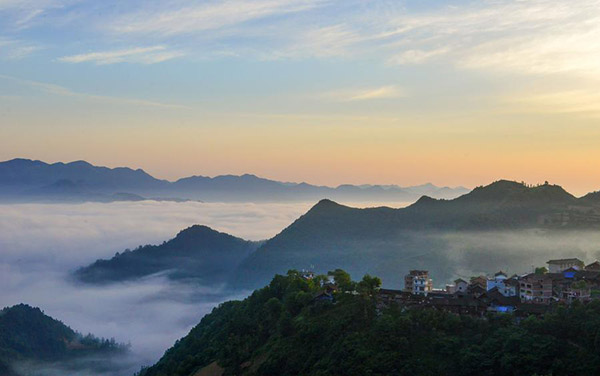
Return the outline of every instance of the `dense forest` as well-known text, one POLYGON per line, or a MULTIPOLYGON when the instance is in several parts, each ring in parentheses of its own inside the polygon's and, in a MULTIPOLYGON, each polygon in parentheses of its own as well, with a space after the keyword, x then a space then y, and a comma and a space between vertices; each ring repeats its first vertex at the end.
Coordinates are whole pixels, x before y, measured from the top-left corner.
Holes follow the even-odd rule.
POLYGON ((335 300, 315 299, 321 289, 321 277, 306 281, 297 271, 290 271, 286 276, 276 275, 268 286, 256 291, 245 300, 227 302, 214 309, 185 337, 168 350, 156 365, 140 371, 141 376, 240 375, 529 375, 591 375, 600 373, 600 302, 595 301, 586 305, 578 304, 557 309, 541 317, 531 316, 519 321, 510 315, 489 316, 483 319, 456 315, 428 309, 402 311, 399 307, 377 308, 375 295, 381 281, 367 275, 358 283, 352 282, 346 272, 335 271, 339 289, 334 295, 335 300))
POLYGON ((102 356, 121 355, 128 351, 128 346, 116 343, 114 339, 108 339, 98 338, 91 334, 83 335, 75 331, 61 322, 46 315, 39 308, 35 308, 25 304, 21 304, 5 308, 0 311, 0 375, 13 375, 12 364, 25 361, 46 362, 66 362, 88 356, 102 356))

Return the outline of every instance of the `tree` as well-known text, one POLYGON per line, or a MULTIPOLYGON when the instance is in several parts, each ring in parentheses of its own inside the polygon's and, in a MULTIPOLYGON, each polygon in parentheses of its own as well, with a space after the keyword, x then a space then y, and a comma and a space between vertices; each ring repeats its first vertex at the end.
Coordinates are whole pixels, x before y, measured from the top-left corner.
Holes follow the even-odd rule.
POLYGON ((548 273, 548 269, 545 267, 536 267, 535 270, 535 274, 539 275, 548 273))
POLYGON ((357 290, 360 293, 366 296, 371 296, 375 294, 380 287, 382 283, 380 277, 373 277, 366 273, 362 280, 358 283, 357 290))
POLYGON ((328 272, 328 275, 333 276, 334 280, 338 287, 340 291, 353 291, 355 286, 354 282, 351 280, 351 276, 345 271, 341 269, 336 269, 336 270, 328 272))

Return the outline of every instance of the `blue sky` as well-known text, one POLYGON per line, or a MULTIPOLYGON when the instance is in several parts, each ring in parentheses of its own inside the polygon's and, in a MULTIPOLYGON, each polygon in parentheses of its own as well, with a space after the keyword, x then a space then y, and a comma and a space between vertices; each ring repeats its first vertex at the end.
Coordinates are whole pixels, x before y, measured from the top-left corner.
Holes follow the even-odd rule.
POLYGON ((600 90, 600 2, 592 0, 560 1, 545 0, 441 1, 294 0, 142 1, 0 0, 0 114, 4 119, 0 131, 0 159, 20 156, 50 160, 88 159, 97 164, 138 166, 162 177, 171 178, 192 173, 210 174, 251 172, 285 180, 305 180, 317 183, 423 183, 473 185, 504 177, 534 182, 552 179, 581 191, 600 186, 582 165, 600 159, 597 149, 600 90))

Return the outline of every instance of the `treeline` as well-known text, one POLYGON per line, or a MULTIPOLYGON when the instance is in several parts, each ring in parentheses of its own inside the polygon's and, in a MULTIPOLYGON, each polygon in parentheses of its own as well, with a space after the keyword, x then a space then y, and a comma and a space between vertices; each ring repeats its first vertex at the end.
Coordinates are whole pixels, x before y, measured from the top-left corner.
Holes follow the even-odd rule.
POLYGON ((98 338, 90 334, 84 336, 57 320, 45 315, 43 311, 25 304, 21 304, 5 308, 0 311, 0 362, 8 363, 19 360, 55 361, 69 359, 85 355, 105 353, 118 353, 127 351, 130 346, 118 343, 113 339, 98 338))
POLYGON ((140 372, 142 376, 189 376, 209 365, 227 375, 433 375, 600 375, 600 302, 595 301, 585 305, 579 304, 560 308, 541 317, 531 316, 520 321, 509 315, 491 315, 483 319, 456 315, 428 309, 403 311, 398 306, 377 310, 376 292, 380 284, 380 279, 368 276, 356 284, 344 271, 336 270, 336 279, 339 289, 333 302, 317 301, 313 298, 321 289, 322 277, 307 281, 297 271, 290 271, 286 276, 276 275, 268 286, 255 292, 245 300, 224 303, 207 316, 185 337, 168 350, 157 364, 140 372))

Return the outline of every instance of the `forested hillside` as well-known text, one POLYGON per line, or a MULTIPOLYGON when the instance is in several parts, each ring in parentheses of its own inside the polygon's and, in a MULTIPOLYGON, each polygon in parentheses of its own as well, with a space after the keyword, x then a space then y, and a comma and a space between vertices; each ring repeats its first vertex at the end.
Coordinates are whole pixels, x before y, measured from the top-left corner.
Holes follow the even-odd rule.
POLYGON ((23 362, 52 363, 54 367, 60 366, 61 362, 69 362, 73 360, 91 356, 96 357, 101 356, 107 358, 114 355, 122 355, 129 350, 127 346, 117 343, 113 340, 98 338, 90 334, 84 336, 57 320, 44 314, 39 308, 35 308, 25 304, 21 304, 5 308, 0 311, 0 375, 19 374, 13 369, 13 365, 23 362))
POLYGON ((242 375, 432 375, 592 375, 600 373, 600 302, 559 309, 540 318, 531 316, 518 323, 512 316, 490 316, 484 319, 457 315, 431 310, 416 310, 402 311, 394 307, 377 311, 374 296, 380 281, 367 275, 360 283, 349 282, 342 271, 337 271, 336 279, 341 291, 335 294, 335 302, 315 299, 320 279, 306 280, 297 272, 292 271, 286 276, 277 275, 268 286, 256 291, 245 300, 224 303, 207 316, 186 336, 169 349, 156 365, 141 371, 141 376, 242 375))
POLYGON ((230 273, 253 251, 262 243, 247 241, 227 234, 216 231, 206 226, 195 225, 179 232, 176 237, 160 245, 145 245, 133 250, 127 250, 107 260, 98 260, 92 264, 76 271, 75 275, 79 280, 90 283, 106 283, 133 279, 161 272, 168 272, 170 277, 177 279, 190 278, 197 280, 205 284, 216 285, 224 282, 230 277, 230 273))

